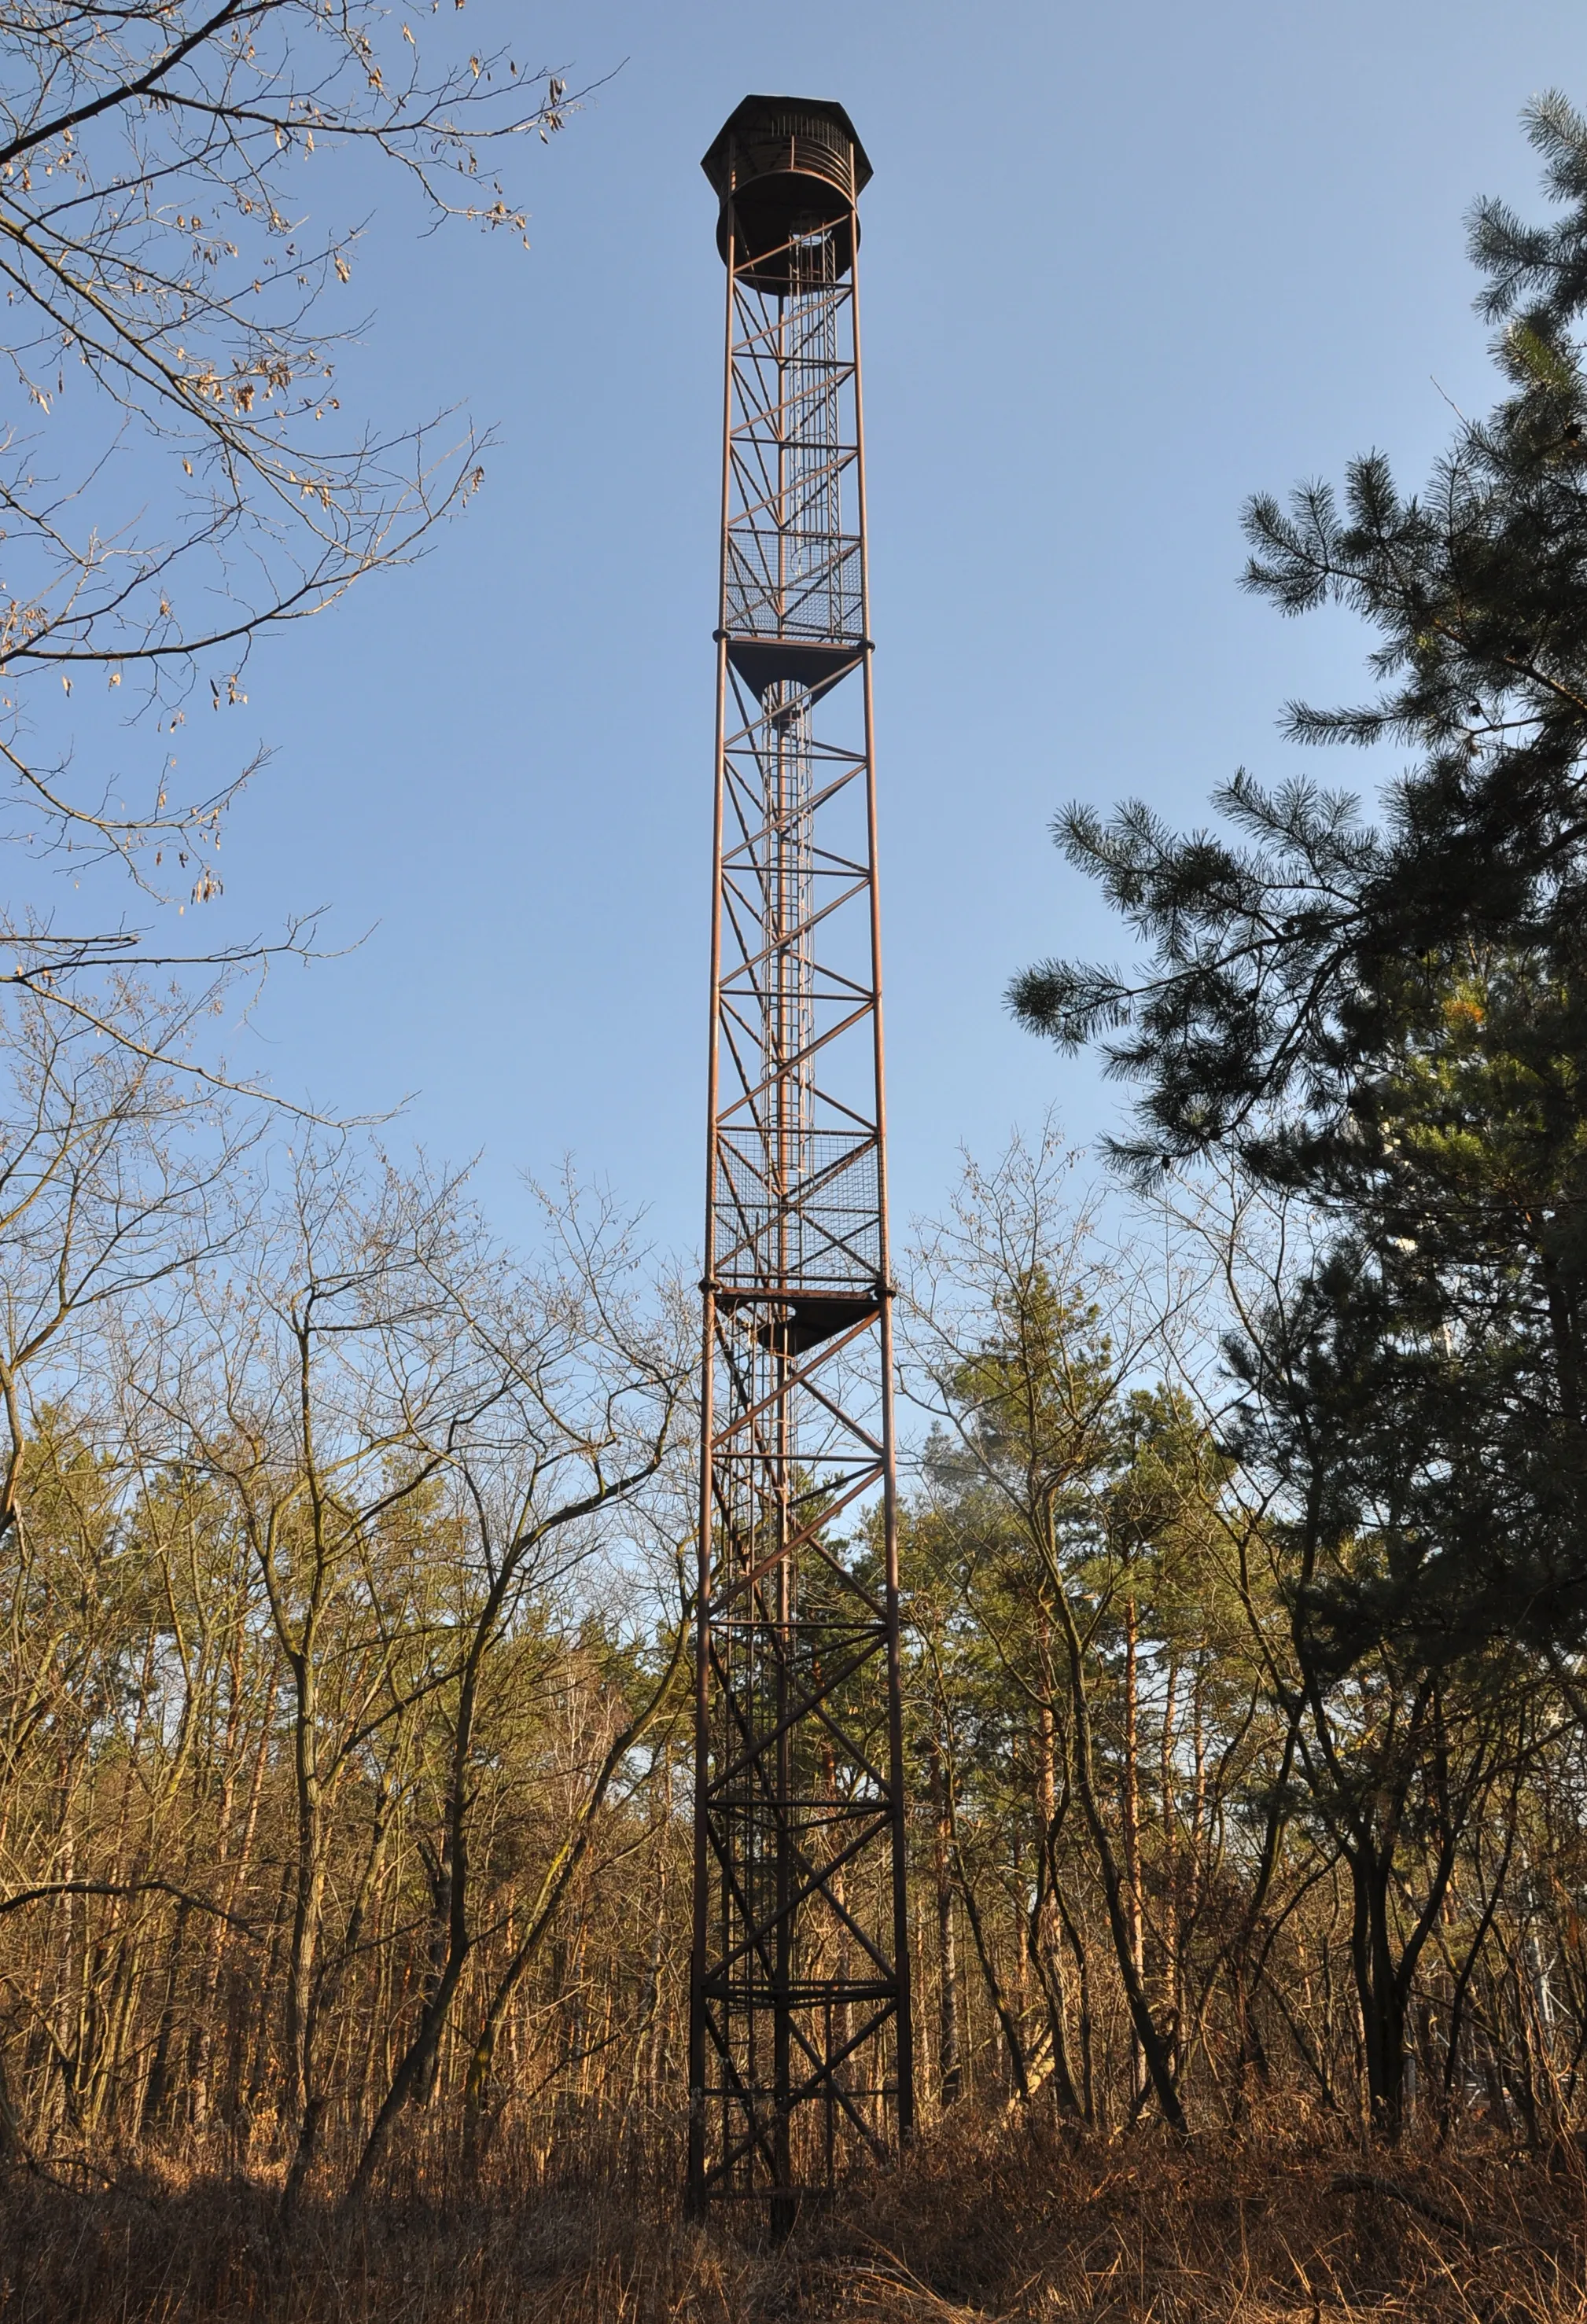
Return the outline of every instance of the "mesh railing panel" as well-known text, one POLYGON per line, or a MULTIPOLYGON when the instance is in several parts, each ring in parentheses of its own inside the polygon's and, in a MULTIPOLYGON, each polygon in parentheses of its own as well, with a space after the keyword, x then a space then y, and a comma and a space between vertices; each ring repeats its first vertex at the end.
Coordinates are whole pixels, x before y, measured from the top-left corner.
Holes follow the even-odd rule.
POLYGON ((716 1277, 729 1286, 761 1287, 779 1283, 813 1289, 861 1289, 873 1286, 880 1270, 879 1184, 874 1140, 853 1133, 817 1131, 789 1135, 788 1185, 779 1185, 772 1143, 757 1137, 719 1139, 716 1175, 716 1277))
POLYGON ((863 636, 860 551, 854 538, 743 527, 729 533, 726 628, 734 636, 859 643, 863 636))

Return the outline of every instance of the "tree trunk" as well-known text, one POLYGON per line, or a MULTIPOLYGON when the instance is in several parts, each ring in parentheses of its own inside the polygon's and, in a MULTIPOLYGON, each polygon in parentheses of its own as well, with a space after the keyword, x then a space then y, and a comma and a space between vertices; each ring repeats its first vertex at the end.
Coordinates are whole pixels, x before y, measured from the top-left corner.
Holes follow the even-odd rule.
POLYGON ((933 1866, 938 1953, 939 2018, 938 2099, 944 2111, 958 2102, 961 2091, 958 1974, 951 1851, 951 1836, 941 1752, 935 1736, 928 1746, 928 1785, 933 1815, 933 1866))
POLYGON ((1374 2129, 1391 2142, 1398 2138, 1405 2126, 1405 2003, 1395 1968, 1389 1922, 1390 1864, 1374 1849, 1358 1849, 1349 1855, 1353 1904, 1351 1952, 1360 2008, 1370 2115, 1374 2129))
MULTIPOLYGON (((1126 1600, 1124 1612, 1125 1657, 1123 1742, 1121 1785, 1121 1842, 1124 1877, 1122 1896, 1128 1934, 1127 1941, 1136 1984, 1144 1991, 1144 1950, 1141 1874, 1138 1711, 1138 1621, 1136 1602, 1132 1594, 1126 1600)), ((1139 2031, 1131 2026, 1131 2110, 1138 2103, 1141 2081, 1141 2052, 1139 2031)))
POLYGON ((311 2065, 309 2051, 313 1983, 324 1895, 323 1799, 318 1759, 318 1705, 312 1641, 306 1639, 301 1648, 289 1656, 294 1682, 294 1776, 297 1812, 296 1872, 286 1993, 286 2024, 289 2120, 301 2129, 310 2103, 311 2065))
MULTIPOLYGON (((1140 1974, 1126 1892, 1126 1884, 1096 1791, 1094 1751, 1083 1643, 1066 1595, 1060 1587, 1056 1595, 1067 1655, 1073 1716, 1073 1757, 1076 1787, 1102 1877, 1109 1923, 1133 2033, 1145 2061, 1149 2082, 1165 2121, 1183 2135, 1189 2129, 1177 2092, 1171 2057, 1152 2012, 1140 1974)), ((1052 1572, 1059 1574, 1058 1561, 1049 1553, 1052 1572)))
MULTIPOLYGON (((1054 2079, 1064 2112, 1079 2119, 1084 2108, 1075 2087, 1069 2047, 1064 1982, 1059 1957, 1056 1891, 1056 1869, 1054 1858, 1059 1818, 1055 1750, 1056 1723, 1050 1702, 1044 1702, 1039 1708, 1036 1740, 1037 1803, 1039 1826, 1036 1897, 1028 1929, 1028 1942, 1047 2008, 1053 2056, 1054 2079)), ((1051 1667, 1044 1623, 1042 1643, 1044 1669, 1051 1667)))

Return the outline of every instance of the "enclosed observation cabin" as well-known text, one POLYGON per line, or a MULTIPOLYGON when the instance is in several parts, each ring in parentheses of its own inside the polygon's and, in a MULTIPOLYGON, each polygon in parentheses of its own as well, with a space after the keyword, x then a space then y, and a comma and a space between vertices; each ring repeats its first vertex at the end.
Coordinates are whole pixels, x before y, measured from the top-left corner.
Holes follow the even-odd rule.
POLYGON ((835 102, 775 96, 749 96, 734 109, 703 159, 702 167, 720 199, 717 246, 725 263, 735 226, 739 277, 757 289, 778 296, 789 290, 791 248, 797 237, 831 228, 836 272, 841 277, 852 263, 859 230, 854 204, 873 171, 845 109, 835 102))

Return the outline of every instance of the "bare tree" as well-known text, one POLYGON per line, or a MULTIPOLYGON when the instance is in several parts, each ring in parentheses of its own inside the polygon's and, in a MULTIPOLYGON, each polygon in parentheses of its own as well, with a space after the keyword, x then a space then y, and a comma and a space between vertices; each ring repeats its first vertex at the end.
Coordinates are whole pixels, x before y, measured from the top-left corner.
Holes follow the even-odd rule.
MULTIPOLYGON (((123 864, 151 897, 212 895, 222 816, 257 755, 194 793, 179 772, 173 740, 196 699, 219 706, 244 701, 243 671, 258 639, 326 609, 356 579, 406 558, 480 483, 482 440, 466 422, 437 416, 384 422, 344 405, 337 352, 362 318, 345 313, 374 163, 400 173, 433 222, 456 217, 521 238, 525 218, 491 168, 497 146, 558 129, 570 103, 561 80, 506 52, 475 51, 451 11, 411 23, 368 0, 139 0, 108 10, 89 0, 8 0, 0 8, 0 275, 6 290, 13 416, 0 431, 0 756, 11 774, 9 836, 123 864), (133 723, 146 734, 141 766, 122 764, 133 723)), ((115 963, 136 939, 127 929, 67 928, 14 906, 0 911, 1 980, 57 995, 70 974, 115 963)))
POLYGON ((5 1438, 0 1459, 0 1538, 18 1522, 17 1487, 29 1435, 29 1380, 70 1375, 72 1338, 86 1329, 104 1333, 134 1296, 224 1249, 236 1227, 224 1187, 254 1131, 238 1124, 218 1093, 185 1086, 168 1058, 184 1006, 162 1007, 122 978, 105 1002, 106 1033, 25 991, 14 996, 0 1063, 0 1388, 5 1438))
MULTIPOLYGON (((458 1441, 452 1463, 467 1514, 466 1581, 459 1600, 449 1675, 435 1967, 413 2029, 370 2130, 352 2184, 360 2192, 381 2163, 400 2113, 425 2087, 478 1933, 473 1856, 487 1739, 522 1680, 510 1652, 526 1605, 543 1602, 597 1546, 609 1549, 613 1517, 641 1532, 644 1519, 631 1507, 676 1450, 680 1398, 692 1352, 668 1307, 636 1298, 631 1232, 604 1200, 591 1208, 570 1189, 547 1209, 553 1257, 540 1272, 494 1280, 457 1277, 439 1285, 461 1335, 481 1353, 494 1391, 458 1441), (506 1700, 496 1668, 505 1658, 506 1700)), ((610 1787, 673 1694, 689 1630, 682 1597, 663 1621, 660 1668, 643 1678, 631 1697, 612 1703, 590 1765, 579 1769, 521 1935, 491 1979, 472 2049, 466 2092, 466 2142, 477 2160, 497 2040, 507 2012, 592 1844, 610 1787)))
POLYGON ((363 1155, 345 1140, 316 1141, 289 1160, 287 1186, 263 1204, 257 1227, 230 1268, 192 1281, 187 1325, 150 1348, 145 1397, 184 1444, 185 1461, 220 1491, 254 1561, 283 1674, 291 1738, 295 1828, 291 1928, 284 1977, 286 2114, 298 2137, 288 2195, 313 2166, 327 2098, 318 2072, 317 2034, 359 1941, 365 1901, 381 1871, 415 1709, 440 1683, 446 1668, 446 1607, 438 1595, 447 1544, 433 1491, 463 1434, 500 1391, 447 1314, 447 1292, 491 1262, 456 1182, 405 1178, 388 1167, 368 1185, 363 1155), (339 1935, 328 1941, 326 1918, 333 1856, 346 1842, 337 1815, 337 1794, 352 1781, 367 1811, 339 1935))

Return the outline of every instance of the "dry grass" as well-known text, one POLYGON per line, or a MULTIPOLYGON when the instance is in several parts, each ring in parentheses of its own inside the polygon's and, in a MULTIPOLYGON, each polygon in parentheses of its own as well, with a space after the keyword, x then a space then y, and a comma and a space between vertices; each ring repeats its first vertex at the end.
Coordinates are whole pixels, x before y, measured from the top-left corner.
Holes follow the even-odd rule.
POLYGON ((283 2231, 272 2190, 245 2183, 141 2178, 87 2195, 21 2174, 0 2187, 0 2313, 39 2324, 772 2324, 772 2319, 853 2319, 853 2324, 1347 2324, 1347 2319, 1416 2319, 1420 2324, 1558 2324, 1587 2317, 1587 2175, 1576 2147, 1540 2160, 1479 2141, 1457 2157, 1416 2149, 1369 2160, 1326 2137, 1266 2131, 1178 2150, 1149 2134, 1104 2146, 1037 2124, 962 2125, 923 2142, 908 2168, 803 2219, 780 2250, 721 2226, 698 2233, 666 2209, 610 2190, 496 2191, 490 2201, 387 2200, 346 2221, 312 2211, 283 2231))

